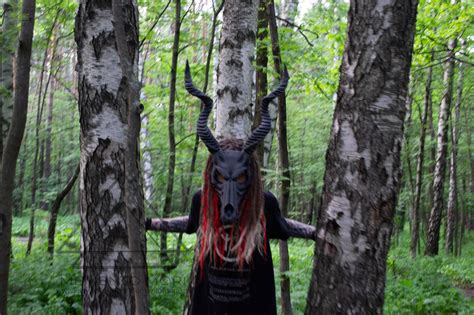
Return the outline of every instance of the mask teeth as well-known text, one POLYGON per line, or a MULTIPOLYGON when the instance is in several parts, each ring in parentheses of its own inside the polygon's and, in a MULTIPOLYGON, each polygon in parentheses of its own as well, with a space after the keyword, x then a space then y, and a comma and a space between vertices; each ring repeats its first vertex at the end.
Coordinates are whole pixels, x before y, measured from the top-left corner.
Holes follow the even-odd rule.
POLYGON ((202 110, 198 119, 197 126, 197 133, 200 138, 204 143, 208 149, 210 153, 214 153, 219 152, 220 148, 217 141, 210 130, 207 126, 207 122, 213 106, 213 102, 211 98, 198 89, 193 85, 192 78, 188 61, 186 61, 185 76, 185 87, 188 92, 192 95, 199 98, 203 102, 204 106, 202 110))
POLYGON ((271 101, 275 98, 283 95, 288 84, 289 76, 286 65, 282 74, 281 79, 280 86, 262 99, 261 111, 262 119, 260 124, 253 132, 247 141, 243 150, 247 153, 251 155, 259 143, 264 139, 266 135, 271 129, 271 119, 269 115, 268 108, 271 101))

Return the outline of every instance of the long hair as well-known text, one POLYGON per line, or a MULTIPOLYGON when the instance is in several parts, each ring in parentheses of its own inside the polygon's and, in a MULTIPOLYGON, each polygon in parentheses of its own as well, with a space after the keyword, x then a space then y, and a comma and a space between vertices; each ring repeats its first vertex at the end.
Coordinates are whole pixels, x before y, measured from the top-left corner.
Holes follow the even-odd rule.
MULTIPOLYGON (((250 172, 252 179, 251 184, 242 201, 239 209, 240 213, 239 221, 234 224, 229 228, 224 229, 220 220, 219 198, 217 193, 211 184, 211 172, 213 164, 212 154, 207 161, 206 167, 203 174, 204 179, 202 193, 200 227, 198 231, 198 240, 200 243, 199 264, 202 272, 205 260, 208 256, 212 263, 216 265, 222 264, 226 260, 225 255, 230 254, 241 270, 244 263, 251 264, 253 254, 256 249, 262 254, 266 255, 267 251, 266 244, 266 223, 263 208, 264 197, 260 169, 258 162, 254 155, 250 156, 249 164, 250 172), (230 238, 226 254, 226 237, 230 238)), ((243 145, 242 140, 230 139, 219 141, 220 150, 241 150, 243 145)))

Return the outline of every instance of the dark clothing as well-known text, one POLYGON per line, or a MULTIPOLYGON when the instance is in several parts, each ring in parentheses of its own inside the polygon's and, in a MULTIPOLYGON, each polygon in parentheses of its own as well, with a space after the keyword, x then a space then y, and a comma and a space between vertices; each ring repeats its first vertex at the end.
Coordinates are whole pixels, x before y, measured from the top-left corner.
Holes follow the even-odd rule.
MULTIPOLYGON (((276 314, 275 286, 271 253, 268 238, 275 238, 284 240, 288 239, 288 227, 280 212, 278 202, 272 193, 268 192, 264 193, 264 212, 266 220, 267 248, 267 255, 261 254, 256 249, 254 253, 251 265, 245 264, 241 271, 234 263, 226 262, 219 266, 212 265, 206 260, 202 277, 199 269, 196 275, 196 284, 191 309, 193 314, 200 315, 217 314, 242 315, 256 314, 254 315, 276 314)), ((192 206, 186 233, 195 233, 199 225, 199 215, 201 203, 201 193, 199 190, 193 197, 192 206)))

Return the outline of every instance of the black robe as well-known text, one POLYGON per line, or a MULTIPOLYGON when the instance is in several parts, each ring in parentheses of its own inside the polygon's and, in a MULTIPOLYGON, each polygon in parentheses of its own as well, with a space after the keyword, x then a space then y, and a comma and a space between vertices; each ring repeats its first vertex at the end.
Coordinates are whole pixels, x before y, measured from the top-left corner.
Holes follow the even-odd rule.
MULTIPOLYGON (((278 202, 274 195, 268 191, 264 193, 264 212, 266 220, 267 250, 266 255, 261 254, 255 249, 251 265, 245 264, 241 271, 234 263, 225 263, 217 267, 211 264, 206 260, 203 274, 199 269, 195 276, 195 289, 191 305, 191 314, 202 315, 219 314, 238 315, 254 315, 276 314, 275 284, 270 246, 268 242, 269 238, 288 240, 288 228, 286 222, 281 215, 278 202)), ((192 206, 186 233, 194 233, 198 230, 201 201, 201 193, 199 190, 193 197, 192 206)))

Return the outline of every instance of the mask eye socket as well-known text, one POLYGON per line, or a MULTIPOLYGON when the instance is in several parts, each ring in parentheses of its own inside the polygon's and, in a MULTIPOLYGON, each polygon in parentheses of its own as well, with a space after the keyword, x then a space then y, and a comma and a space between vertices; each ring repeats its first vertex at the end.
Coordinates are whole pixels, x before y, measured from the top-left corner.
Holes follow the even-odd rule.
POLYGON ((225 182, 225 177, 223 175, 216 171, 215 178, 216 176, 217 181, 221 183, 225 182))
POLYGON ((244 173, 240 174, 236 179, 236 182, 240 184, 242 184, 246 182, 247 178, 246 174, 244 173))

